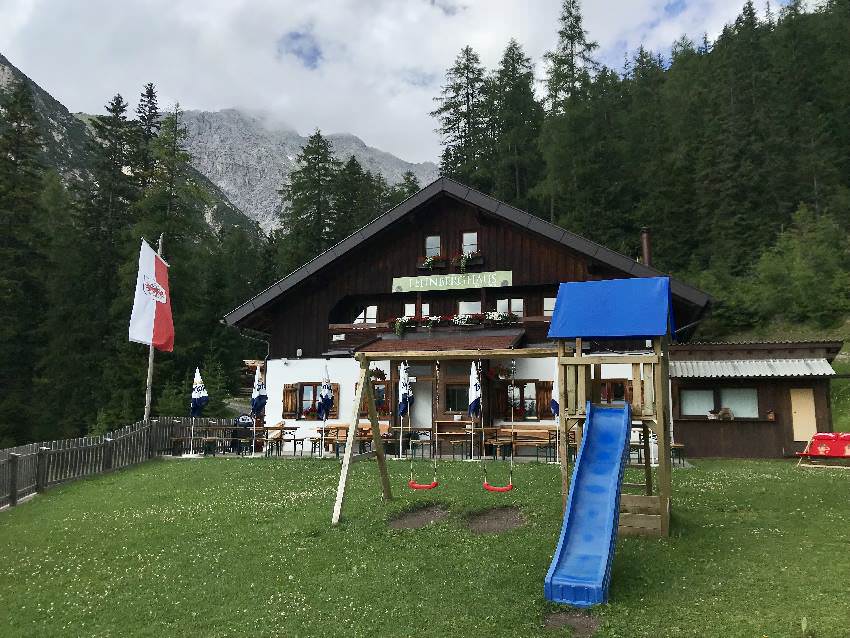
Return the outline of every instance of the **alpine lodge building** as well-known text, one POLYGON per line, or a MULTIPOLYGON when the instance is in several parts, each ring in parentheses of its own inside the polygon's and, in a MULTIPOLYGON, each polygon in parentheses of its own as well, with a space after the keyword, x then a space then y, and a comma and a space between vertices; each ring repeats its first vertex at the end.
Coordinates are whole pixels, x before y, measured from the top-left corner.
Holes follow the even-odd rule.
MULTIPOLYGON (((560 282, 664 276, 650 266, 649 232, 642 233, 643 264, 447 178, 441 178, 226 315, 226 324, 265 335, 270 347, 265 369, 268 398, 264 422, 299 426, 293 438, 310 439, 322 423, 316 420, 318 393, 327 371, 335 398, 328 425, 348 425, 360 367, 357 352, 434 352, 433 361, 409 364, 414 399, 409 424, 424 436, 463 433, 467 418, 470 361, 440 361, 441 350, 474 351, 481 364, 483 427, 554 425, 550 404, 556 368, 555 347, 546 337, 560 282), (553 358, 488 359, 488 350, 552 347, 553 358)), ((832 431, 830 396, 831 363, 843 344, 839 341, 784 343, 690 343, 690 339, 711 305, 710 296, 680 280, 671 279, 675 337, 670 364, 673 441, 689 457, 782 457, 801 450, 815 431, 832 431)), ((397 413, 399 368, 388 361, 377 363, 371 375, 382 433, 402 425, 397 413)), ((613 403, 626 401, 632 394, 629 364, 594 365, 592 380, 594 402, 613 403)), ((584 350, 606 351, 610 344, 584 342, 584 350)), ((363 425, 369 423, 364 408, 360 415, 363 425)), ((442 454, 453 451, 441 445, 442 454)))

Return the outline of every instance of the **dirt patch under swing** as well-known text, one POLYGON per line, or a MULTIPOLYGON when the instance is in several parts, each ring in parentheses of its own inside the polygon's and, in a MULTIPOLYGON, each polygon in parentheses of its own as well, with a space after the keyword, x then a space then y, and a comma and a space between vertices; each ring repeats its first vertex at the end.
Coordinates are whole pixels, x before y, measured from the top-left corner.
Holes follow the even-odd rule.
POLYGON ((388 522, 389 526, 394 529, 417 529, 446 519, 449 515, 449 511, 443 507, 436 505, 417 509, 412 511, 401 514, 388 522))
POLYGON ((574 638, 589 638, 595 634, 600 624, 600 620, 593 616, 577 611, 559 611, 550 613, 545 617, 544 624, 544 628, 553 630, 568 627, 572 628, 572 634, 574 638))
POLYGON ((468 527, 473 533, 480 534, 498 533, 518 528, 525 524, 526 520, 519 509, 515 507, 497 507, 472 515, 468 521, 468 527))

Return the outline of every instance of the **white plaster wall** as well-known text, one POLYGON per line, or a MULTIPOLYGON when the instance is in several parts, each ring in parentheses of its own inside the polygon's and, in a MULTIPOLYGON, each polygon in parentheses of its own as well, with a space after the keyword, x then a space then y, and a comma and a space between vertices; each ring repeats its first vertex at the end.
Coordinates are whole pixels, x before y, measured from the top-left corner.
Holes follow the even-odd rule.
MULTIPOLYGON (((329 358, 287 359, 270 359, 267 363, 266 383, 268 395, 266 410, 266 423, 272 425, 282 420, 283 388, 285 384, 293 384, 307 382, 321 382, 324 376, 326 365, 331 383, 339 383, 338 412, 339 417, 328 421, 329 424, 350 423, 353 406, 355 387, 360 375, 360 365, 354 358, 329 358)), ((321 422, 299 420, 292 423, 290 418, 286 425, 299 425, 296 436, 302 437, 314 435, 321 422)), ((374 362, 371 367, 382 369, 389 379, 389 362, 374 362)))

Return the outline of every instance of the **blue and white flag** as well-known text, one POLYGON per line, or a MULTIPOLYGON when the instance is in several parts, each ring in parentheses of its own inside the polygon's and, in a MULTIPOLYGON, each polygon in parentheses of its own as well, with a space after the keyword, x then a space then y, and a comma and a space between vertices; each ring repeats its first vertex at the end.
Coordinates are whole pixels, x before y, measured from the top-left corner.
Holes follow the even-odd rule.
POLYGON ((203 409, 209 401, 208 393, 203 382, 198 368, 196 368, 192 387, 190 407, 190 417, 201 417, 203 409))
POLYGON ((327 367, 325 365, 325 371, 317 403, 317 415, 319 420, 326 421, 330 416, 334 400, 332 388, 327 367))
POLYGON ((559 393, 558 378, 558 367, 559 365, 556 358, 555 371, 552 388, 550 404, 550 408, 553 415, 558 417, 560 408, 558 400, 559 393))
POLYGON ((413 392, 410 384, 409 375, 409 365, 403 362, 400 367, 399 394, 398 415, 403 416, 407 414, 409 407, 413 404, 414 400, 413 392))
POLYGON ((255 377, 251 401, 251 412, 252 416, 258 416, 263 412, 268 398, 265 383, 261 376, 260 366, 258 366, 255 373, 255 377))
POLYGON ((470 416, 476 416, 480 414, 481 410, 481 386, 477 367, 475 362, 472 362, 470 374, 468 395, 469 403, 468 412, 470 416))

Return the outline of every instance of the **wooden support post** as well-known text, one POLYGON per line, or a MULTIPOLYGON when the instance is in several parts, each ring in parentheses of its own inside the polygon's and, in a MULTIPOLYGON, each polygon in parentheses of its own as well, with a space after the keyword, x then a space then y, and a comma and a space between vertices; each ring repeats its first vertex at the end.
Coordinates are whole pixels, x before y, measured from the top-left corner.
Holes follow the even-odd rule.
MULTIPOLYGON (((360 366, 366 366, 366 379, 365 388, 368 413, 371 425, 372 439, 372 450, 376 456, 383 499, 386 500, 393 500, 386 462, 384 447, 380 432, 380 427, 375 404, 374 389, 368 371, 368 363, 364 360, 360 366)), ((386 401, 391 400, 388 395, 386 401)))
POLYGON ((40 447, 37 454, 36 485, 36 491, 39 493, 44 492, 46 488, 47 466, 48 459, 47 454, 49 452, 49 448, 44 447, 40 447))
MULTIPOLYGON (((559 415, 558 419, 559 439, 559 457, 561 469, 562 481, 562 506, 565 511, 568 496, 570 476, 569 472, 568 461, 569 432, 567 428, 567 415, 569 408, 567 401, 566 374, 565 374, 567 366, 559 363, 557 369, 559 415)), ((563 340, 559 340, 557 345, 559 358, 565 354, 565 346, 563 340)))
POLYGON ((340 519, 351 462, 355 445, 356 432, 359 419, 359 411, 366 385, 369 381, 368 362, 361 358, 361 373, 356 387, 352 411, 352 417, 349 423, 339 482, 332 517, 332 525, 337 525, 340 519))
POLYGON ((661 528, 661 536, 669 536, 669 518, 671 491, 671 470, 669 420, 669 352, 668 348, 669 338, 665 336, 654 340, 653 346, 656 354, 659 358, 658 368, 655 375, 655 404, 657 431, 658 457, 658 492, 660 500, 661 528))
POLYGON ((16 453, 10 453, 9 456, 9 503, 10 507, 15 506, 18 500, 18 468, 20 455, 16 453))
POLYGON ((652 479, 651 459, 650 430, 645 419, 642 423, 643 450, 645 479, 645 492, 647 496, 651 496, 653 492, 652 479))
POLYGON ((642 365, 641 363, 632 364, 632 412, 633 416, 639 416, 643 414, 643 398, 642 369, 642 365))
POLYGON ((602 375, 602 363, 594 363, 592 367, 593 373, 589 388, 591 388, 590 397, 591 402, 596 404, 601 403, 602 375))

